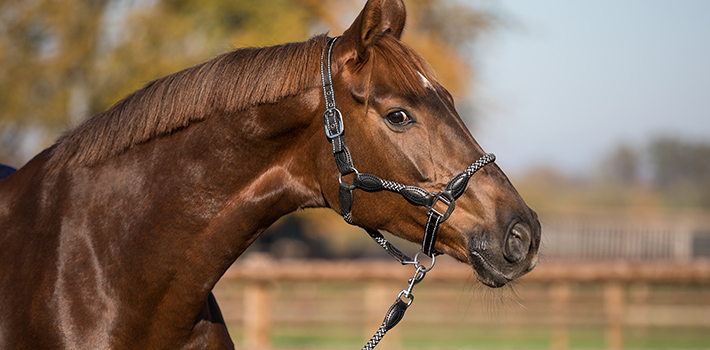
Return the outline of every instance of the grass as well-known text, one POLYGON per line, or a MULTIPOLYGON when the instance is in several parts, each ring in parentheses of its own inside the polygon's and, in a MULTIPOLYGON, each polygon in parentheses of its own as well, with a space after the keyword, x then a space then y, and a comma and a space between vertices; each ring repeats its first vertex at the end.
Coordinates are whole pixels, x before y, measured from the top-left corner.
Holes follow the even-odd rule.
MULTIPOLYGON (((465 329, 461 327, 444 327, 433 325, 412 327, 402 324, 384 338, 383 343, 400 344, 401 348, 414 350, 457 349, 519 349, 524 350, 547 349, 551 347, 550 339, 551 329, 543 327, 537 327, 513 330, 493 327, 483 327, 465 329)), ((362 329, 339 325, 322 324, 305 326, 287 325, 278 327, 272 331, 272 346, 277 349, 357 349, 363 346, 369 338, 370 334, 365 334, 362 329)), ((625 349, 710 349, 710 331, 702 328, 689 329, 652 328, 654 329, 630 329, 625 334, 625 349)), ((570 328, 569 335, 569 349, 605 349, 605 336, 604 329, 598 327, 570 328)), ((236 327, 229 327, 236 345, 241 343, 241 330, 236 327)))
MULTIPOLYGON (((438 283, 419 286, 417 290, 417 300, 402 322, 384 338, 381 349, 441 350, 446 349, 530 350, 551 348, 555 321, 552 301, 546 285, 531 285, 517 289, 521 303, 510 301, 492 311, 479 290, 438 283)), ((272 287, 271 317, 273 322, 270 338, 273 349, 313 349, 360 349, 376 330, 390 300, 383 300, 386 305, 377 307, 374 321, 368 315, 365 288, 361 285, 343 285, 336 283, 315 283, 308 285, 286 284, 272 287)), ((641 326, 637 323, 628 323, 624 333, 624 349, 710 349, 710 332, 705 321, 694 327, 689 320, 696 312, 687 315, 679 312, 708 309, 710 291, 707 287, 657 285, 650 288, 643 305, 677 311, 663 317, 672 317, 659 323, 667 326, 641 326)), ((596 284, 574 286, 566 329, 569 349, 606 349, 606 332, 604 321, 603 289, 596 284)), ((243 327, 241 319, 241 286, 234 284, 218 295, 234 341, 238 348, 243 348, 243 327), (230 311, 230 296, 234 297, 230 311)), ((627 288, 625 312, 628 316, 641 306, 631 290, 627 288)))

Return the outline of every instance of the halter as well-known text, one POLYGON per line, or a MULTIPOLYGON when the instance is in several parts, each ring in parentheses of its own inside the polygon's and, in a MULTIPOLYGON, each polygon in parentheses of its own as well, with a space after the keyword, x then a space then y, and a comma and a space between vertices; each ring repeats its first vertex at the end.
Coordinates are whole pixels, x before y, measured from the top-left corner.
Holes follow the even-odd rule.
MULTIPOLYGON (((353 165, 351 154, 345 143, 344 134, 344 126, 341 112, 337 108, 331 73, 332 51, 334 44, 338 37, 330 39, 327 45, 327 59, 321 55, 321 73, 326 109, 323 115, 323 119, 326 135, 332 144, 332 148, 339 174, 339 201, 341 214, 346 222, 353 225, 357 225, 353 220, 351 213, 353 202, 353 190, 358 188, 368 192, 373 192, 385 190, 400 194, 409 202, 414 205, 427 207, 427 219, 422 246, 422 252, 431 258, 435 257, 434 247, 438 226, 448 218, 455 208, 455 201, 463 194, 472 175, 487 164, 495 161, 495 155, 487 154, 481 157, 461 173, 455 176, 450 180, 442 191, 430 192, 417 186, 408 186, 392 181, 382 179, 374 175, 358 172, 353 165), (353 184, 343 182, 343 176, 354 173, 353 184), (445 210, 436 210, 435 205, 440 202, 445 206, 445 210)), ((369 235, 392 256, 402 264, 414 263, 414 261, 392 245, 376 230, 366 229, 369 235)))
POLYGON ((337 107, 331 72, 333 46, 338 37, 329 40, 327 47, 327 60, 323 51, 320 67, 326 110, 322 116, 326 135, 332 145, 332 150, 338 170, 340 212, 346 222, 353 225, 357 225, 353 220, 351 211, 354 199, 353 190, 357 188, 369 192, 385 190, 401 194, 409 203, 427 208, 427 219, 422 246, 413 259, 395 247, 377 230, 365 229, 370 236, 386 251, 401 264, 413 264, 416 269, 414 276, 408 280, 408 287, 400 292, 395 301, 387 312, 382 325, 361 350, 373 350, 389 329, 399 323, 414 299, 412 292, 414 286, 423 280, 427 272, 433 268, 437 254, 434 250, 438 226, 447 219, 455 209, 455 200, 463 194, 472 175, 487 164, 493 162, 496 157, 492 154, 487 154, 481 157, 459 174, 453 177, 441 191, 431 192, 416 186, 408 186, 392 181, 382 179, 372 174, 360 173, 353 165, 351 154, 345 143, 342 114, 337 107), (419 263, 419 253, 423 253, 431 258, 430 266, 419 263), (352 184, 343 181, 343 176, 353 174, 352 184), (438 210, 434 207, 439 202, 445 206, 445 210, 438 210))

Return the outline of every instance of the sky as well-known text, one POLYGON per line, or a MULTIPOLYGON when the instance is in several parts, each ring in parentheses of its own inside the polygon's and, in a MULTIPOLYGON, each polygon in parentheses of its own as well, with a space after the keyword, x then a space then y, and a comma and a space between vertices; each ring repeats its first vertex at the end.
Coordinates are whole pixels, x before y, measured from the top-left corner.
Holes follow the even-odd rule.
POLYGON ((601 166, 605 155, 622 143, 639 149, 655 137, 668 136, 710 143, 710 0, 581 0, 569 1, 535 0, 501 0, 495 1, 465 0, 471 3, 492 6, 502 14, 504 24, 476 51, 478 75, 475 102, 479 110, 473 134, 486 151, 497 154, 497 163, 509 174, 521 174, 538 166, 552 166, 570 175, 583 175, 601 166))

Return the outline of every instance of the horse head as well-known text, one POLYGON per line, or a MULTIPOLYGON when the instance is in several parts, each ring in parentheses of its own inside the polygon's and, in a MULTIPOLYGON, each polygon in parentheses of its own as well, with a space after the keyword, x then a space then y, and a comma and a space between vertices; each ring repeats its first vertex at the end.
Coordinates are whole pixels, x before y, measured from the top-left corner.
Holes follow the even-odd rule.
MULTIPOLYGON (((343 138, 347 140, 354 176, 365 172, 399 183, 422 188, 431 193, 444 190, 450 180, 485 153, 469 132, 456 110, 451 94, 438 82, 423 58, 400 40, 406 17, 404 5, 400 0, 370 0, 348 30, 333 43, 327 58, 331 65, 323 74, 332 74, 333 90, 344 127, 343 138)), ((528 207, 506 176, 497 165, 491 162, 470 177, 467 187, 455 202, 455 210, 439 228, 433 251, 446 254, 473 266, 480 281, 488 286, 499 287, 531 270, 536 264, 541 232, 536 213, 528 207)), ((322 187, 326 201, 333 209, 352 204, 349 221, 368 230, 384 230, 413 242, 421 243, 427 222, 427 208, 413 205, 397 193, 354 191, 351 203, 344 204, 334 174, 337 170, 331 160, 323 164, 322 187)), ((341 181, 348 182, 350 171, 341 171, 341 181)), ((441 213, 454 207, 437 204, 441 213)))
POLYGON ((74 128, 12 175, 0 182, 0 310, 0 348, 137 348, 154 349, 195 347, 201 342, 232 348, 231 340, 210 292, 221 276, 262 231, 283 215, 304 207, 330 207, 341 211, 347 220, 372 232, 383 230, 423 245, 425 254, 445 253, 473 266, 483 284, 498 288, 534 267, 540 240, 540 224, 500 169, 473 139, 456 111, 451 95, 439 84, 423 58, 400 40, 406 18, 402 0, 370 0, 349 29, 336 41, 320 35, 308 41, 267 48, 238 50, 154 81, 74 128), (326 135, 319 117, 325 109, 326 135))

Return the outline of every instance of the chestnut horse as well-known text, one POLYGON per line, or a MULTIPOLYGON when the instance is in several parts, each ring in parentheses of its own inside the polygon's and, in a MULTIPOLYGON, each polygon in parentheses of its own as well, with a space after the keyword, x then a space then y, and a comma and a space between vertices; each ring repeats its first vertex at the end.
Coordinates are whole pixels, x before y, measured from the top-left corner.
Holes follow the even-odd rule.
MULTIPOLYGON (((326 109, 320 65, 329 38, 322 34, 304 42, 266 48, 238 50, 149 83, 107 110, 85 121, 0 183, 0 349, 133 349, 234 348, 210 290, 226 270, 267 227, 284 215, 302 208, 325 207, 340 210, 338 169, 333 161, 333 147, 323 131, 323 113, 326 109)), ((455 111, 453 99, 434 77, 423 58, 399 40, 406 20, 402 0, 370 0, 351 26, 332 46, 332 86, 342 117, 352 162, 360 171, 431 191, 443 190, 449 180, 484 154, 455 111)), ((456 201, 456 209, 440 226, 432 249, 471 265, 482 283, 497 288, 531 270, 536 263, 541 229, 535 213, 529 209, 501 170, 492 162, 471 176, 469 185, 456 201)), ((383 230, 415 242, 422 242, 427 210, 390 191, 372 193, 357 190, 349 215, 350 221, 369 230, 383 230)))

